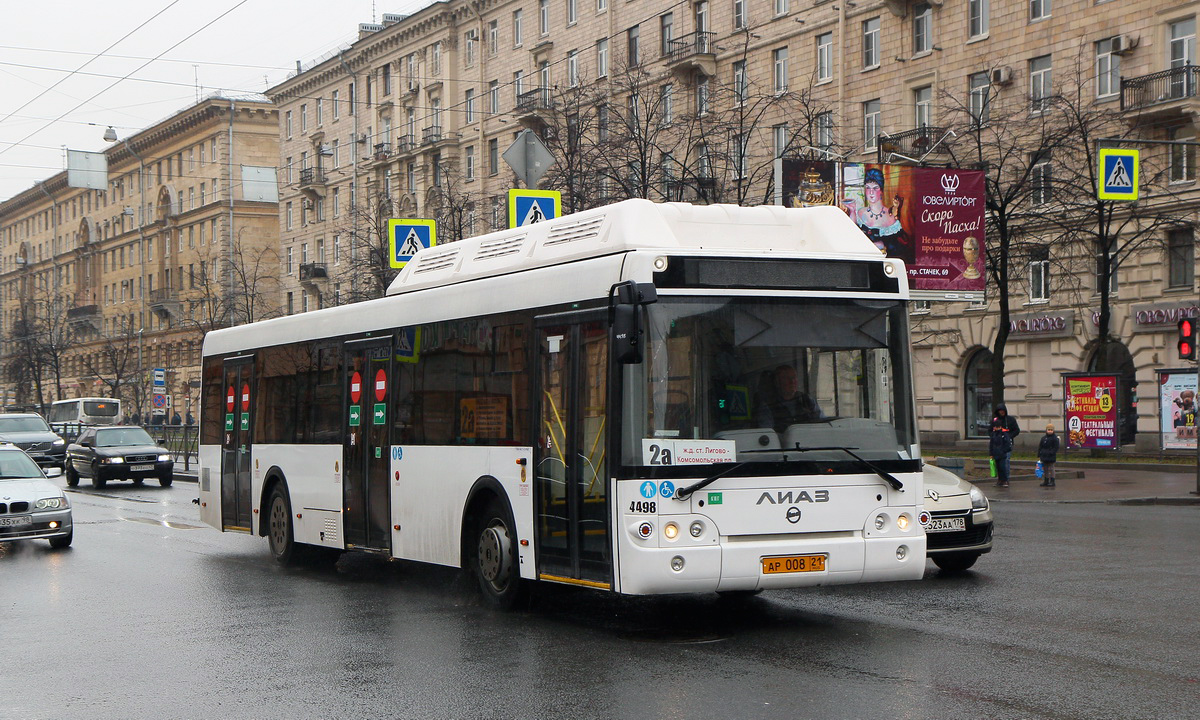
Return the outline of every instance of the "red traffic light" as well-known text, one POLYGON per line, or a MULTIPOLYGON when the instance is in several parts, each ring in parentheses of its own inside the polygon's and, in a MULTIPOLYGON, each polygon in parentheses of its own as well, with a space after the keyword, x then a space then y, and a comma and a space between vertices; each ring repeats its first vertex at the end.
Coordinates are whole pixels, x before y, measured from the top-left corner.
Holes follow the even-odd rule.
POLYGON ((1178 339, 1177 343, 1179 358, 1183 360, 1195 360, 1196 356, 1196 320, 1193 318, 1178 320, 1178 339))

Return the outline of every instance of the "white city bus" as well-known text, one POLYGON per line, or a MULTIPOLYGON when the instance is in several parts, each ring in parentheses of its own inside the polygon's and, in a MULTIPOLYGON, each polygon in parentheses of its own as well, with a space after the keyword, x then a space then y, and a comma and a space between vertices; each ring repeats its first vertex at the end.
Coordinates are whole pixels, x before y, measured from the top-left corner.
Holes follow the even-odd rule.
POLYGON ((840 210, 662 204, 633 200, 421 251, 396 278, 384 298, 216 331, 204 339, 199 498, 202 520, 222 530, 266 536, 275 559, 288 563, 310 547, 358 550, 472 570, 489 602, 506 607, 533 581, 567 583, 623 593, 753 592, 761 589, 921 578, 925 565, 921 464, 913 404, 904 266, 883 256, 840 210), (817 415, 781 424, 768 412, 780 367, 796 370, 794 383, 820 406, 817 415))

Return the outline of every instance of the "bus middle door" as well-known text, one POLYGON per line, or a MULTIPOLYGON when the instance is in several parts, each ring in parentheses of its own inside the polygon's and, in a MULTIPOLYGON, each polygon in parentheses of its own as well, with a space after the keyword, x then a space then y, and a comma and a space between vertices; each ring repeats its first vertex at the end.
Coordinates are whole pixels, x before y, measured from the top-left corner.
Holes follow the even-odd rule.
POLYGON ((539 572, 543 579, 610 589, 612 577, 609 519, 607 453, 608 345, 607 323, 603 312, 550 316, 538 319, 538 395, 540 404, 535 498, 538 541, 539 572))
POLYGON ((344 531, 346 546, 372 550, 391 551, 391 522, 389 470, 390 458, 388 399, 391 383, 391 340, 384 339, 346 343, 344 351, 345 414, 343 466, 344 531))
POLYGON ((252 513, 251 456, 253 429, 253 356, 227 359, 224 364, 224 406, 225 412, 222 431, 221 474, 222 527, 227 530, 251 532, 252 513))

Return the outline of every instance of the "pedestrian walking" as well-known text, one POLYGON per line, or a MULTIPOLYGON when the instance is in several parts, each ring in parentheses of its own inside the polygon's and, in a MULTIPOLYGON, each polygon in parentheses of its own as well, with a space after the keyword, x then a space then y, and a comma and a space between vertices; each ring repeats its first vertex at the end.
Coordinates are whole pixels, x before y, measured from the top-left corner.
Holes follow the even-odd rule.
POLYGON ((170 422, 171 425, 178 426, 182 424, 182 420, 180 414, 176 411, 173 415, 170 422))
POLYGON ((1043 468, 1043 478, 1042 487, 1055 487, 1055 466, 1057 454, 1060 447, 1060 442, 1055 432, 1054 424, 1047 424, 1045 435, 1039 440, 1038 456, 1043 468))
POLYGON ((1015 418, 1009 416, 1006 405, 1000 403, 996 408, 996 412, 991 422, 990 431, 989 454, 995 462, 998 487, 1009 487, 1010 468, 1009 463, 1015 437, 1020 434, 1020 428, 1015 418))

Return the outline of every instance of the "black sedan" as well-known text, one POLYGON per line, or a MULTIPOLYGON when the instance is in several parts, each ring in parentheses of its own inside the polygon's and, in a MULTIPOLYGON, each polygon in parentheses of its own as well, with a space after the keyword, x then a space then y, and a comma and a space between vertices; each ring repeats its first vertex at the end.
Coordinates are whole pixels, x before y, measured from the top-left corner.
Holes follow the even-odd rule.
POLYGON ((130 480, 139 485, 147 478, 157 478, 162 487, 170 486, 173 479, 173 460, 168 450, 158 446, 143 428, 118 426, 86 429, 66 450, 66 479, 69 486, 76 486, 82 476, 90 477, 95 488, 103 488, 109 480, 130 480))

